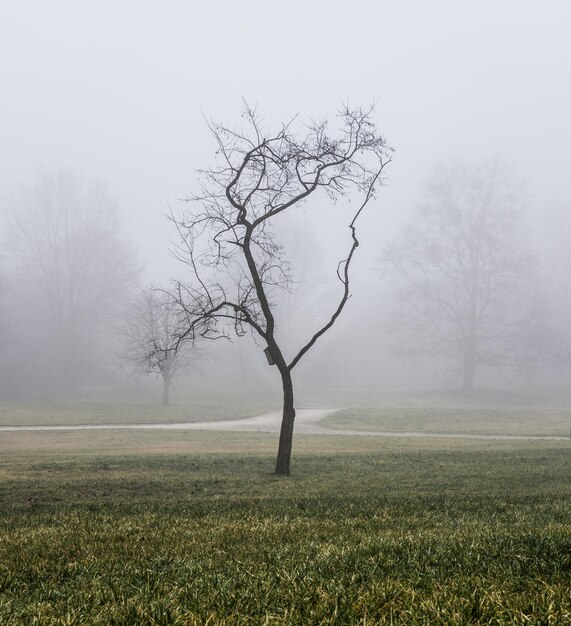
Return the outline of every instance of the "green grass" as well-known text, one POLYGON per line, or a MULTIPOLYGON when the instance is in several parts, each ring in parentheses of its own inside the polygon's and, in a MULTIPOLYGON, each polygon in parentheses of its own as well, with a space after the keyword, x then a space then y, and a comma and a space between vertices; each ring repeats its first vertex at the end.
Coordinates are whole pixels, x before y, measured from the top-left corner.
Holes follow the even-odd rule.
POLYGON ((231 395, 218 394, 217 398, 207 397, 188 402, 166 406, 149 402, 108 402, 92 401, 19 403, 0 403, 0 426, 29 425, 113 424, 195 422, 237 418, 253 416, 276 407, 276 398, 260 398, 253 395, 245 398, 241 397, 239 402, 231 395))
POLYGON ((568 442, 448 442, 297 436, 292 475, 288 480, 272 475, 275 436, 241 433, 96 432, 90 433, 3 433, 0 449, 0 624, 7 624, 499 624, 571 624, 571 450, 568 442))
POLYGON ((329 428, 362 431, 419 432, 438 434, 445 433, 539 436, 559 436, 568 437, 571 429, 571 409, 564 407, 538 407, 530 408, 514 406, 501 408, 465 406, 459 406, 385 407, 358 409, 345 409, 325 418, 320 424, 329 428))

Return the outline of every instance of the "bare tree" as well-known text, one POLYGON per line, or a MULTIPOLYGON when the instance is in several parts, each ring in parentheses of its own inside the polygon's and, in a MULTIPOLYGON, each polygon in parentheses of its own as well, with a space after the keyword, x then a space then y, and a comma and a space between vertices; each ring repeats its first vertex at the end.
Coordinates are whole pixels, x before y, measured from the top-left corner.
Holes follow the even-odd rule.
POLYGON ((162 404, 169 405, 170 389, 173 378, 179 373, 187 370, 203 356, 195 344, 191 351, 187 345, 180 345, 177 350, 172 349, 182 331, 180 310, 169 294, 163 290, 156 288, 146 288, 129 305, 122 326, 121 333, 124 345, 120 357, 137 372, 148 374, 153 373, 161 377, 163 383, 162 404))
POLYGON ((131 251, 118 235, 118 217, 116 207, 101 184, 83 184, 72 175, 62 173, 54 177, 44 176, 36 185, 26 188, 20 196, 5 207, 2 238, 7 268, 8 289, 22 325, 17 342, 23 346, 19 353, 41 362, 41 369, 48 372, 59 387, 68 390, 74 390, 82 366, 93 360, 103 324, 111 318, 129 289, 138 270, 131 251))
POLYGON ((553 333, 550 352, 547 363, 551 366, 562 367, 571 367, 571 211, 567 209, 561 209, 552 215, 550 219, 542 219, 540 232, 543 236, 540 241, 541 249, 541 283, 549 303, 553 333))
MULTIPOLYGON (((202 171, 202 194, 189 199, 198 208, 178 218, 172 217, 181 238, 177 251, 179 259, 191 267, 194 287, 183 283, 176 284, 176 298, 187 313, 187 326, 175 345, 198 337, 217 338, 227 335, 223 322, 230 322, 236 334, 241 336, 249 329, 261 340, 270 364, 275 364, 281 377, 283 392, 283 413, 275 473, 289 475, 295 411, 292 371, 323 334, 333 326, 350 296, 350 265, 359 244, 356 227, 358 217, 373 198, 385 166, 389 161, 390 150, 375 128, 372 109, 346 108, 339 112, 340 128, 337 133, 330 133, 327 122, 312 122, 303 127, 303 137, 294 132, 295 120, 271 134, 252 110, 246 106, 244 112, 245 130, 214 124, 210 126, 217 144, 218 167, 202 171), (289 358, 277 334, 274 295, 281 289, 287 289, 291 279, 288 260, 276 236, 276 224, 286 213, 291 214, 310 199, 315 201, 353 199, 347 252, 336 268, 341 289, 337 304, 315 332, 300 343, 289 358)), ((322 223, 322 236, 327 237, 329 223, 322 223)))
POLYGON ((380 260, 383 274, 396 276, 398 303, 391 329, 401 353, 449 357, 458 361, 463 378, 463 391, 473 390, 475 370, 481 365, 504 367, 530 364, 539 354, 543 324, 543 309, 535 288, 535 259, 524 236, 522 195, 505 165, 493 160, 474 167, 460 161, 439 167, 426 187, 426 196, 400 237, 386 247, 380 260))

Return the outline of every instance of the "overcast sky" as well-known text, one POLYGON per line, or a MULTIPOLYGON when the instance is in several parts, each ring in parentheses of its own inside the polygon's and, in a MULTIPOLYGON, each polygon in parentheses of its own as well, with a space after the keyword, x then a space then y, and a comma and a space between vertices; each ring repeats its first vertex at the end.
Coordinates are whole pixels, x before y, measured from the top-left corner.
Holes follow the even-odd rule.
POLYGON ((146 259, 153 279, 160 273, 151 269, 164 261, 169 230, 162 215, 175 199, 195 190, 194 169, 212 162, 213 146, 203 117, 231 123, 238 119, 243 97, 271 123, 285 120, 296 114, 317 118, 333 114, 343 100, 355 105, 377 102, 377 125, 397 152, 388 173, 390 184, 375 206, 374 228, 369 230, 368 243, 380 239, 409 211, 434 164, 452 154, 477 157, 497 154, 514 163, 523 179, 527 179, 535 215, 571 210, 571 178, 569 172, 571 137, 571 2, 564 0, 527 1, 523 0, 340 1, 219 1, 210 3, 175 0, 49 0, 22 0, 0 3, 0 196, 14 193, 20 185, 32 183, 41 171, 71 170, 82 177, 104 180, 121 206, 131 238, 146 259))

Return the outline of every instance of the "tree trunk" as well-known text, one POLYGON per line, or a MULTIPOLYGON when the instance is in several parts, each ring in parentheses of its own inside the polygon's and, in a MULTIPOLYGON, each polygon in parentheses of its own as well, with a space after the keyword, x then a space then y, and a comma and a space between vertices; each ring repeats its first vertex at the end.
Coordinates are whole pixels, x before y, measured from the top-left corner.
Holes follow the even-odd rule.
POLYGON ((473 391, 474 385, 474 375, 476 367, 476 361, 474 353, 472 351, 468 351, 464 353, 463 374, 463 385, 462 389, 464 393, 469 393, 473 391))
POLYGON ((292 444, 293 431, 295 416, 293 385, 291 374, 288 369, 281 372, 284 396, 283 409, 283 413, 275 472, 278 475, 290 475, 290 463, 292 444))
POLYGON ((162 401, 162 405, 165 406, 169 405, 170 381, 171 382, 169 377, 163 377, 163 388, 162 401))
POLYGON ((59 363, 58 374, 59 378, 56 382, 59 390, 64 393, 72 393, 77 391, 78 383, 77 385, 78 377, 79 365, 76 361, 74 348, 72 339, 62 332, 60 332, 60 343, 58 352, 59 354, 59 363))

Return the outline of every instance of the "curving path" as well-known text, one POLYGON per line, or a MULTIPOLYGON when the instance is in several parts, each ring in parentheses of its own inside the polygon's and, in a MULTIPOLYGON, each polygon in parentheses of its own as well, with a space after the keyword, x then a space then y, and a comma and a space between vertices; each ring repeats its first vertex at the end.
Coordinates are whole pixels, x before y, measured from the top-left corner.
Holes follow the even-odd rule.
MULTIPOLYGON (((0 432, 43 431, 102 430, 119 430, 128 429, 151 430, 196 430, 242 432, 263 432, 270 433, 279 432, 282 415, 281 411, 270 411, 254 417, 220 421, 142 424, 61 425, 19 426, 0 426, 0 432)), ((297 409, 295 429, 296 433, 323 435, 380 437, 389 438, 430 438, 453 439, 496 440, 548 440, 555 441, 570 440, 570 437, 558 436, 493 435, 479 434, 451 433, 398 432, 331 429, 320 425, 320 419, 335 412, 339 409, 297 409)))

